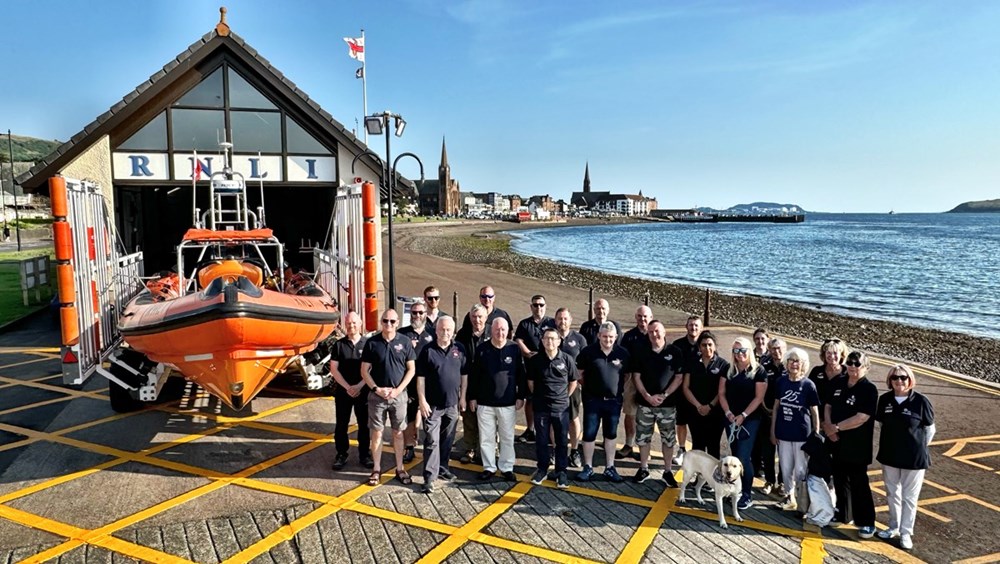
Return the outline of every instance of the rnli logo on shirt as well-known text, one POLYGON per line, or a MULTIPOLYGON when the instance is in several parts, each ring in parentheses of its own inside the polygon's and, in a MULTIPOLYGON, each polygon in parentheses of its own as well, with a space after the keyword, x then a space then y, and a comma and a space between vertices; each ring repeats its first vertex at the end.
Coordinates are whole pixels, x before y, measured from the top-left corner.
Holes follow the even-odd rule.
POLYGON ((566 364, 562 362, 560 362, 553 365, 555 369, 559 370, 563 370, 566 368, 566 364))
POLYGON ((567 343, 569 347, 574 347, 574 349, 577 345, 578 344, 574 341, 570 341, 567 343))
POLYGON ((720 371, 721 370, 717 367, 710 370, 710 372, 714 375, 718 375, 720 371))
POLYGON ((513 358, 509 356, 503 358, 504 365, 505 364, 510 364, 513 362, 513 358))
POLYGON ((673 358, 672 354, 669 354, 664 357, 664 359, 669 361, 673 359, 673 358))
POLYGON ((901 414, 905 416, 910 416, 914 414, 908 409, 904 408, 901 413, 901 414))
POLYGON ((432 336, 428 334, 429 335, 425 335, 423 339, 425 342, 429 342, 432 340, 432 336))
POLYGON ((393 347, 396 352, 400 352, 402 349, 403 348, 401 344, 397 344, 393 347))
POLYGON ((612 366, 613 365, 616 366, 616 367, 621 365, 621 361, 619 359, 615 359, 611 361, 612 366))

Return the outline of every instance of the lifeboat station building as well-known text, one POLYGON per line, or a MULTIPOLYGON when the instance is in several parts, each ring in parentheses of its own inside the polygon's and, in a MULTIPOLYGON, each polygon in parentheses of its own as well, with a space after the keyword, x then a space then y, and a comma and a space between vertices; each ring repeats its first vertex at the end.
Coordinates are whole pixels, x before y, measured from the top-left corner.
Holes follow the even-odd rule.
MULTIPOLYGON (((192 224, 192 186, 196 155, 201 167, 199 208, 208 209, 207 187, 211 174, 222 168, 221 140, 233 143, 233 170, 242 174, 247 182, 249 210, 258 208, 263 193, 268 227, 286 244, 286 260, 292 264, 311 265, 311 256, 297 251, 323 244, 328 231, 337 188, 361 178, 379 184, 382 166, 370 157, 354 158, 369 148, 229 28, 223 15, 219 24, 25 174, 18 179, 27 192, 46 193, 48 179, 56 174, 100 184, 114 214, 114 221, 127 252, 143 250, 146 273, 170 268, 175 262, 174 246, 192 224)), ((400 195, 415 196, 415 185, 403 177, 394 184, 400 195)))

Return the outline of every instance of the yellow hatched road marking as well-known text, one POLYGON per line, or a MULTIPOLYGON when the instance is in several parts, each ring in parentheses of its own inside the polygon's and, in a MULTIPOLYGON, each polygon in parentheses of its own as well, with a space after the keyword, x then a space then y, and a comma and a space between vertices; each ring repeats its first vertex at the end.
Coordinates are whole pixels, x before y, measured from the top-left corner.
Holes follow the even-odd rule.
POLYGON ((979 436, 950 439, 942 439, 930 442, 930 446, 935 446, 957 442, 973 442, 1000 439, 1000 434, 996 434, 992 435, 979 436))
MULTIPOLYGON (((54 358, 58 358, 58 356, 41 356, 43 357, 18 362, 0 366, 0 370, 3 370, 20 366, 37 363, 50 360, 54 358)), ((57 375, 59 374, 46 375, 46 379, 57 375)))
POLYGON ((801 543, 800 560, 801 564, 823 564, 824 558, 828 555, 823 546, 823 540, 815 538, 804 538, 801 543))
MULTIPOLYGON (((2 376, 0 376, 0 380, 12 385, 18 385, 30 388, 40 389, 54 392, 73 397, 88 397, 107 401, 108 397, 102 394, 95 392, 79 390, 48 384, 40 381, 30 380, 26 381, 2 376)), ((53 376, 44 377, 43 380, 51 378, 53 376)), ((38 405, 40 404, 31 404, 28 406, 38 405)))
POLYGON ((679 494, 678 490, 666 488, 657 500, 654 506, 648 513, 628 542, 616 561, 619 564, 640 562, 642 558, 653 542, 660 528, 670 514, 671 510, 675 510, 674 504, 679 494))
MULTIPOLYGON (((727 519, 728 526, 735 526, 792 537, 801 538, 814 538, 816 539, 823 538, 815 533, 807 531, 793 529, 772 524, 746 520, 742 522, 736 522, 727 519)), ((718 520, 717 513, 704 510, 676 506, 671 508, 671 512, 711 520, 718 520)))
POLYGON ((564 564, 597 564, 596 561, 592 561, 578 556, 566 554, 542 547, 527 544, 478 532, 469 535, 469 540, 512 551, 564 564))
POLYGON ((995 553, 989 554, 963 560, 955 561, 954 564, 984 564, 1000 562, 1000 551, 995 553))
POLYGON ((103 548, 126 555, 141 561, 170 563, 185 564, 196 564, 189 560, 154 549, 133 543, 114 537, 109 536, 102 539, 98 542, 92 543, 103 548))
POLYGON ((506 511, 515 503, 524 497, 533 485, 529 482, 518 482, 498 499, 449 536, 421 558, 418 562, 425 563, 435 563, 443 561, 470 540, 471 534, 479 532, 506 511))
POLYGON ((984 452, 964 455, 955 458, 965 461, 976 459, 996 456, 1000 455, 1000 450, 996 450, 994 451, 984 452))
POLYGON ((0 354, 40 354, 45 353, 58 355, 61 352, 59 347, 0 347, 0 354))
POLYGON ((900 564, 925 564, 923 561, 902 550, 895 547, 888 543, 881 541, 860 541, 837 539, 824 539, 825 544, 882 555, 900 564))

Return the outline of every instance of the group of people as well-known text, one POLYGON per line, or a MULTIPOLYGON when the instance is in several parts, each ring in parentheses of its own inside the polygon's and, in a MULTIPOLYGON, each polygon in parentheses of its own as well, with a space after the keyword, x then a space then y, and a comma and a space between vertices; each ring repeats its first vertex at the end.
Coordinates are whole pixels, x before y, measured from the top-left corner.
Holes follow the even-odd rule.
POLYGON ((423 427, 423 492, 435 492, 439 482, 456 479, 449 465, 459 420, 463 425, 464 462, 483 465, 479 480, 514 479, 515 441, 535 444, 536 466, 531 482, 553 480, 558 488, 569 487, 568 467, 581 468, 574 479, 587 482, 596 478, 594 457, 599 429, 605 454, 603 478, 622 483, 615 459, 639 458, 633 482, 650 480, 650 455, 656 429, 663 458, 662 481, 677 488, 673 465, 680 465, 687 442, 719 459, 724 442, 744 466, 740 510, 753 506, 753 478, 760 473, 763 494, 780 493, 782 510, 807 510, 806 520, 815 525, 854 522, 862 539, 875 535, 875 509, 867 473, 873 457, 874 423, 882 423, 878 452, 889 501, 889 528, 878 535, 885 540, 896 538, 903 549, 911 549, 916 506, 934 432, 934 410, 925 396, 914 391, 915 375, 909 367, 898 363, 889 369, 884 395, 867 378, 871 359, 834 338, 823 343, 820 353, 822 364, 810 370, 809 354, 758 328, 752 339, 736 337, 726 360, 715 337, 695 315, 687 319, 684 336, 668 343, 664 326, 646 305, 636 308, 634 327, 623 333, 620 325, 610 320, 607 300, 593 303, 593 317, 574 331, 572 313, 563 306, 549 318, 545 296, 535 294, 528 303, 532 314, 514 325, 509 314, 497 306, 494 288, 485 285, 457 331, 456 320, 439 310, 440 291, 431 285, 410 308, 411 324, 402 328, 396 310, 382 311, 379 333, 362 336, 360 316, 352 312, 343 317, 344 334, 332 349, 331 373, 336 384, 335 471, 347 466, 348 430, 352 412, 357 420, 360 463, 371 470, 369 485, 380 483, 384 426, 389 420, 398 481, 408 485, 414 481, 404 466, 413 459, 418 425, 423 427), (515 438, 516 412, 524 408, 528 430, 515 438), (616 451, 619 423, 624 415, 625 445, 616 451))

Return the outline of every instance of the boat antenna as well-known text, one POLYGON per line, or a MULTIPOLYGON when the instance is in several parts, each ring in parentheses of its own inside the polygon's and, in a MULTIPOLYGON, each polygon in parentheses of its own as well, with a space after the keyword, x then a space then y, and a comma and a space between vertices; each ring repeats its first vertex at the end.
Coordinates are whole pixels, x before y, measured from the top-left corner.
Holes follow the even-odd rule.
MULTIPOLYGON (((266 227, 266 220, 264 200, 264 184, 263 180, 264 176, 258 170, 258 176, 260 192, 259 222, 261 227, 266 227)), ((260 151, 258 151, 258 164, 263 159, 260 151)))

